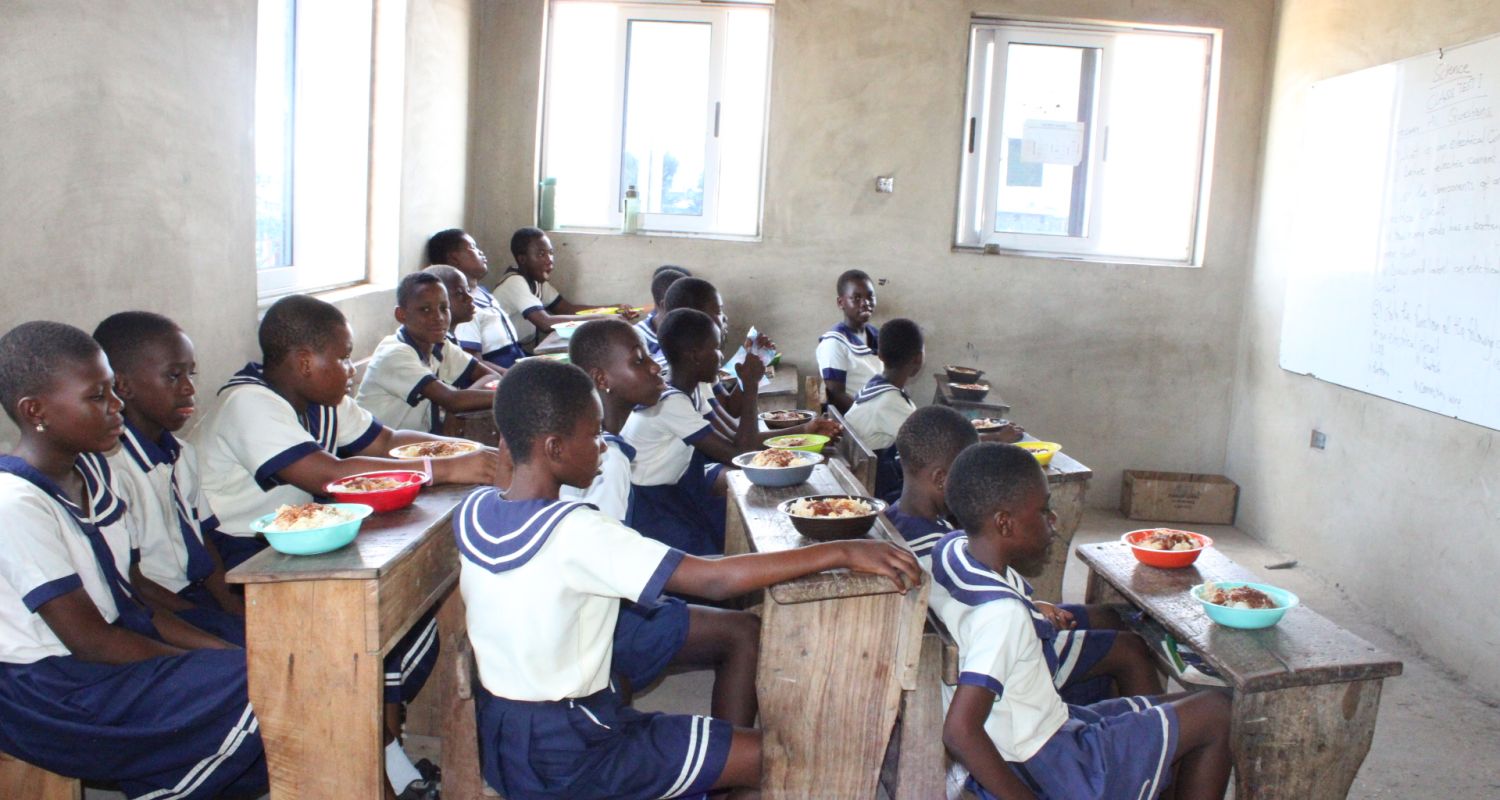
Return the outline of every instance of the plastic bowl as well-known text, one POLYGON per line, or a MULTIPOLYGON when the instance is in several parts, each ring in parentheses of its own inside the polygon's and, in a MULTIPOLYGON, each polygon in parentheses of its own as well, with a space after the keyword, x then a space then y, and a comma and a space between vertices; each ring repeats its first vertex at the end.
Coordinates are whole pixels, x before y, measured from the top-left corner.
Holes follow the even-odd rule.
MULTIPOLYGON (((440 443, 435 441, 433 442, 422 442, 396 447, 389 451, 389 455, 393 458, 404 460, 423 460, 423 456, 417 453, 423 445, 440 443)), ((479 450, 482 446, 475 442, 460 441, 452 443, 464 446, 463 451, 447 455, 439 455, 427 456, 433 460, 437 460, 462 456, 479 450)))
POLYGON ((357 503, 371 506, 376 513, 391 511, 406 507, 412 503, 424 484, 428 483, 430 479, 424 472, 416 471, 392 470, 363 473, 345 478, 330 483, 324 488, 334 501, 341 503, 357 503), (391 478, 405 481, 406 485, 392 489, 380 491, 349 491, 343 488, 346 483, 358 478, 391 478))
POLYGON ((792 427, 810 422, 816 416, 815 412, 808 410, 792 410, 790 411, 769 411, 763 412, 757 416, 770 430, 777 430, 792 427), (770 415, 778 414, 797 414, 797 419, 781 420, 770 419, 770 415))
POLYGON ((1008 420, 1001 418, 982 417, 970 421, 975 431, 979 435, 997 433, 1010 424, 1008 420))
POLYGON ((1056 442, 1034 441, 1021 441, 1015 445, 1031 452, 1041 466, 1047 467, 1056 453, 1061 451, 1062 446, 1056 442))
POLYGON ((575 331, 587 322, 583 321, 573 321, 561 323, 553 327, 553 330, 561 340, 569 340, 575 331))
POLYGON ((269 531, 265 527, 276 517, 275 513, 267 514, 252 522, 250 526, 253 531, 264 535, 271 547, 279 552, 292 555, 314 555, 333 551, 342 547, 354 540, 364 519, 375 511, 370 505, 359 503, 334 503, 327 504, 355 514, 353 519, 320 528, 290 532, 269 531))
POLYGON ((974 402, 982 401, 989 393, 990 387, 988 383, 981 381, 963 381, 955 382, 950 380, 949 385, 951 393, 954 399, 958 400, 974 402), (977 385, 983 388, 970 388, 977 385))
POLYGON ((1180 531, 1168 528, 1153 528, 1131 531, 1122 535, 1120 541, 1130 547, 1133 555, 1140 563, 1159 568, 1181 568, 1189 566, 1195 562, 1204 549, 1213 545, 1213 540, 1208 536, 1189 531, 1180 531), (1194 550, 1166 551, 1137 546, 1139 542, 1158 530, 1185 533, 1195 538, 1199 546, 1194 550))
POLYGON ((1279 607, 1272 609, 1240 609, 1212 604, 1203 599, 1204 584, 1194 585, 1190 591, 1193 597, 1200 602, 1209 618, 1218 624, 1237 629, 1263 629, 1277 624, 1289 610, 1300 604, 1299 598, 1292 592, 1266 584, 1238 581, 1216 581, 1215 586, 1226 588, 1246 586, 1265 592, 1279 607))
POLYGON ((786 467, 753 467, 750 462, 760 450, 739 455, 732 459, 733 464, 739 467, 753 484, 766 487, 782 487, 798 485, 807 481, 815 467, 824 460, 820 454, 803 452, 801 457, 805 463, 799 465, 786 467))
POLYGON ((985 371, 980 369, 968 367, 952 365, 945 365, 945 371, 946 379, 951 383, 974 383, 983 375, 985 371))
POLYGON ((816 434, 795 434, 777 437, 765 440, 764 444, 769 448, 789 449, 815 453, 821 453, 824 447, 830 440, 829 436, 816 434), (791 441, 795 442, 800 439, 801 443, 787 444, 784 442, 791 441))
POLYGON ((784 501, 776 508, 789 519, 795 530, 806 537, 820 541, 831 541, 863 537, 868 532, 878 516, 886 507, 886 503, 875 498, 861 496, 832 494, 801 497, 784 501), (872 513, 857 517, 831 518, 803 517, 792 514, 789 508, 800 500, 849 498, 861 500, 872 507, 872 513))

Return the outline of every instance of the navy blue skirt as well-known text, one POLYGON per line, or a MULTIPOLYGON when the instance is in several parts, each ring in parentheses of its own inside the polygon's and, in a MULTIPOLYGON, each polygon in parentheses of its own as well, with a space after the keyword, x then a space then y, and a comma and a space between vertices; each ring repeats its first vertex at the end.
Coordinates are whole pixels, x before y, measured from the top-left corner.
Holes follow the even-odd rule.
POLYGON ((723 555, 727 506, 725 498, 712 495, 713 485, 723 465, 711 464, 696 447, 692 458, 683 475, 676 484, 634 487, 634 518, 636 530, 646 536, 694 556, 723 555))

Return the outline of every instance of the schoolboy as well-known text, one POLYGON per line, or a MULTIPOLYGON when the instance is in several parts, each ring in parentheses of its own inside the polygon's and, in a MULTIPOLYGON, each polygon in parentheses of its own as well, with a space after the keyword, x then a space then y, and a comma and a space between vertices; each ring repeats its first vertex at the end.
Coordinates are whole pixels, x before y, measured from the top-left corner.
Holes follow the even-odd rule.
POLYGON ((423 271, 406 275, 397 283, 395 317, 401 327, 378 344, 363 375, 355 400, 359 406, 394 428, 440 432, 442 412, 454 413, 487 409, 494 396, 489 389, 474 387, 492 386, 498 375, 449 338, 451 314, 447 290, 438 275, 423 271))
POLYGON ((827 402, 847 414, 856 395, 862 390, 867 382, 881 372, 881 363, 878 357, 878 331, 869 322, 876 307, 876 294, 873 281, 863 270, 851 269, 841 274, 837 281, 837 304, 844 318, 818 339, 815 356, 824 385, 827 402))
POLYGON ((118 482, 101 452, 116 447, 124 422, 108 364, 98 344, 81 330, 55 322, 28 322, 0 337, 0 403, 21 432, 14 454, 0 457, 0 518, 5 520, 5 546, 0 548, 0 751, 60 775, 114 783, 130 797, 168 797, 201 800, 222 795, 255 796, 267 790, 266 764, 256 719, 249 705, 245 653, 143 603, 126 578, 132 534, 118 482))
MULTIPOLYGON (((639 712, 628 706, 610 684, 611 671, 633 671, 640 656, 658 657, 653 649, 687 657, 689 631, 682 630, 680 617, 659 618, 637 628, 630 652, 616 647, 620 600, 651 606, 667 591, 721 600, 801 575, 838 566, 889 577, 903 590, 921 574, 909 552, 884 542, 841 542, 782 553, 745 555, 715 560, 699 559, 650 540, 586 504, 559 500, 560 485, 588 486, 599 469, 601 412, 591 379, 575 366, 530 360, 517 366, 497 390, 495 421, 516 463, 514 479, 504 494, 492 488, 473 493, 454 515, 462 591, 481 684, 475 694, 483 777, 510 800, 537 798, 650 798, 695 795, 714 789, 758 786, 761 772, 761 734, 723 719, 639 712), (495 613, 496 609, 528 608, 527 613, 495 613)), ((735 676, 743 691, 753 696, 754 670, 735 676)))
POLYGON ((922 332, 916 322, 898 317, 883 324, 878 333, 879 356, 883 366, 882 373, 870 379, 854 398, 852 406, 844 415, 845 421, 856 436, 877 456, 876 496, 889 500, 901 491, 901 469, 897 462, 896 437, 901 424, 917 409, 906 389, 908 382, 921 372, 926 351, 922 332))
MULTIPOLYGON (((506 368, 525 355, 516 332, 494 297, 481 281, 488 273, 487 258, 473 238, 460 228, 442 230, 429 238, 426 249, 429 263, 435 266, 452 266, 465 276, 475 310, 473 317, 456 323, 454 332, 461 346, 467 351, 498 367, 506 368)), ((457 306, 460 302, 456 291, 449 287, 450 304, 457 306)))
MULTIPOLYGON (((577 316, 579 312, 596 306, 571 303, 549 282, 554 266, 554 250, 550 238, 538 228, 526 227, 517 230, 512 236, 510 248, 516 265, 506 270, 496 285, 496 296, 501 310, 507 315, 523 346, 531 350, 557 325, 567 322, 587 320, 587 316, 577 316)), ((621 317, 633 323, 637 315, 622 304, 610 303, 621 307, 621 317)))
POLYGON ((663 265, 654 272, 650 286, 650 290, 653 300, 653 310, 641 320, 635 323, 635 328, 647 349, 648 355, 662 367, 666 366, 665 356, 661 355, 658 333, 659 321, 664 318, 667 311, 664 307, 666 294, 671 285, 678 280, 689 276, 685 270, 671 265, 663 265))
MULTIPOLYGON (((718 324, 721 334, 721 348, 727 340, 730 322, 723 297, 712 283, 704 279, 689 276, 674 282, 665 294, 663 304, 664 314, 682 308, 695 309, 707 315, 718 324)), ((723 412, 720 419, 726 435, 732 437, 739 420, 744 414, 741 385, 736 380, 727 384, 720 381, 717 372, 714 378, 704 385, 704 391, 711 394, 723 412)), ((757 343, 763 349, 775 349, 776 345, 767 335, 761 334, 757 343)), ((659 359, 666 376, 671 372, 664 352, 659 359)), ((745 343, 747 347, 751 344, 747 339, 745 343)))
POLYGON ((1022 573, 1043 566, 1055 535, 1046 478, 1032 455, 1015 445, 988 443, 967 448, 955 461, 945 489, 945 501, 964 529, 947 534, 935 548, 931 564, 934 583, 946 589, 946 600, 932 606, 959 644, 960 672, 944 725, 944 744, 970 772, 974 788, 984 798, 1155 798, 1170 779, 1177 798, 1223 798, 1230 772, 1229 701, 1222 693, 1202 692, 1153 698, 1129 697, 1070 707, 1059 697, 1052 678, 1054 654, 1045 639, 1052 627, 1030 599, 1022 573))

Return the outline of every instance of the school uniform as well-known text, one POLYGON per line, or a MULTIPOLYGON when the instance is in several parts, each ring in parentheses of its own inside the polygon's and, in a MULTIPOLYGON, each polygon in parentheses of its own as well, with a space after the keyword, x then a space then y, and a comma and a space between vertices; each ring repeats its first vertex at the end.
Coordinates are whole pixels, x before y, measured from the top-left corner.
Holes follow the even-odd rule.
POLYGON ((453 331, 462 349, 478 352, 485 361, 507 368, 526 355, 516 331, 494 296, 489 290, 481 285, 475 287, 471 293, 476 314, 471 321, 459 324, 453 331))
POLYGON ((712 433, 712 416, 717 405, 712 390, 701 384, 688 394, 669 386, 655 406, 633 410, 620 435, 637 451, 631 466, 631 479, 635 489, 637 528, 642 534, 695 556, 723 554, 726 505, 725 498, 712 496, 712 487, 723 466, 712 462, 693 444, 712 433))
POLYGON ((902 507, 898 499, 890 504, 885 511, 886 516, 896 528, 920 562, 924 570, 931 571, 931 557, 933 548, 941 538, 954 529, 946 519, 928 519, 923 517, 907 514, 902 507))
POLYGON ((603 436, 607 448, 601 458, 600 469, 591 485, 585 489, 565 485, 560 488, 560 498, 590 504, 612 518, 620 521, 628 527, 634 527, 634 493, 631 481, 631 467, 636 454, 635 449, 620 436, 607 432, 603 436))
POLYGON ((848 326, 846 322, 841 321, 819 338, 815 353, 816 360, 823 380, 843 381, 846 393, 852 397, 857 395, 869 381, 883 371, 883 366, 878 356, 878 330, 868 322, 860 332, 848 326))
POLYGON ((160 641, 150 613, 128 582, 131 532, 118 483, 102 454, 82 454, 74 464, 84 478, 86 502, 79 506, 52 481, 18 457, 0 456, 0 517, 6 520, 6 546, 0 549, 0 751, 59 774, 90 780, 112 781, 130 798, 209 798, 225 793, 257 795, 267 789, 268 781, 257 721, 249 705, 244 651, 202 650, 119 665, 83 661, 74 656, 38 613, 48 602, 81 588, 106 622, 160 641))
MULTIPOLYGON (((959 645, 959 684, 979 686, 994 693, 995 701, 984 727, 1000 754, 1039 797, 1073 800, 1156 797, 1169 779, 1180 726, 1174 709, 1143 697, 1129 697, 1082 706, 1068 706, 1056 692, 1053 676, 1058 667, 1056 654, 1047 639, 1054 631, 1030 600, 1029 586, 1012 567, 1001 575, 974 558, 968 551, 968 536, 961 530, 946 535, 934 549, 932 564, 934 583, 947 589, 945 602, 934 608, 959 645)), ((953 689, 944 687, 950 702, 953 689)))
POLYGON ((513 267, 507 269, 497 284, 495 298, 501 310, 507 317, 517 335, 517 339, 528 351, 534 348, 542 339, 540 332, 524 315, 535 310, 552 311, 562 299, 560 293, 548 282, 536 283, 513 267))
POLYGON ((438 380, 459 389, 469 388, 479 378, 489 375, 470 354, 464 351, 456 340, 447 338, 429 348, 420 346, 403 325, 395 334, 385 337, 377 346, 366 369, 355 398, 358 406, 396 430, 422 430, 437 433, 441 431, 441 409, 421 392, 430 384, 438 380))
POLYGON ((681 647, 687 636, 686 606, 669 604, 667 613, 640 616, 631 633, 638 640, 617 645, 622 599, 652 609, 684 553, 644 537, 589 505, 563 500, 505 501, 498 491, 489 487, 471 493, 454 515, 454 533, 460 555, 460 589, 468 610, 468 629, 481 682, 476 698, 482 770, 485 781, 509 798, 652 798, 703 794, 718 779, 728 756, 732 733, 729 723, 704 717, 640 712, 628 706, 612 684, 611 672, 631 672, 648 681, 681 647))
POLYGON ((662 368, 664 376, 669 368, 667 358, 661 346, 657 332, 653 326, 658 316, 658 311, 653 310, 647 317, 637 322, 634 326, 648 354, 662 368))
POLYGON ((877 456, 876 496, 890 501, 899 495, 902 487, 902 475, 895 443, 900 426, 917 408, 904 388, 893 385, 881 374, 876 374, 854 397, 853 404, 844 417, 851 430, 877 456))

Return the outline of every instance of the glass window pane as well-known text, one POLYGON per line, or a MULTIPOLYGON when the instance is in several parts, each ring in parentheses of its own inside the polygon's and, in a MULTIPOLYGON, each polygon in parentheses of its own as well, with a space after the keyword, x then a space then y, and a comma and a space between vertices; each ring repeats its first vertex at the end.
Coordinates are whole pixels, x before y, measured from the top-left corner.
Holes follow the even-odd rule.
POLYGON ((1002 163, 996 196, 995 232, 1075 236, 1087 236, 1087 202, 1088 137, 1098 59, 1097 48, 1012 43, 1007 46, 1003 114, 1003 143, 997 156, 1002 163))
POLYGON ((292 0, 260 0, 258 17, 254 146, 255 152, 256 265, 259 271, 291 265, 292 94, 292 0))
POLYGON ((760 202, 770 30, 770 12, 766 9, 728 10, 719 144, 718 230, 723 233, 752 236, 759 232, 760 202))
POLYGON ((625 110, 625 132, 621 168, 621 186, 636 185, 643 213, 702 216, 704 207, 706 140, 711 131, 710 78, 711 23, 701 23, 634 20, 629 22, 625 110))
POLYGON ((550 37, 546 120, 543 149, 543 177, 556 178, 555 221, 562 226, 605 228, 612 226, 611 210, 619 207, 613 179, 618 166, 619 128, 618 81, 622 60, 619 53, 619 8, 611 4, 555 3, 550 37))

